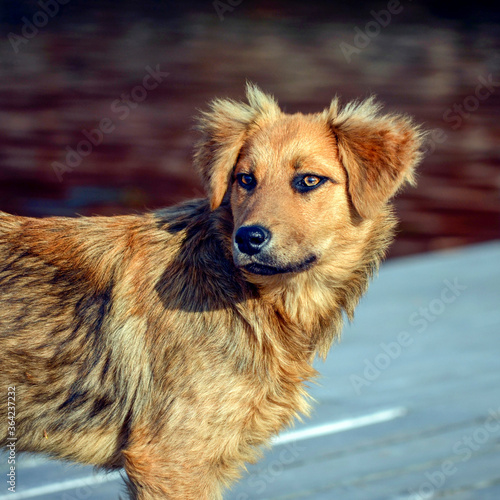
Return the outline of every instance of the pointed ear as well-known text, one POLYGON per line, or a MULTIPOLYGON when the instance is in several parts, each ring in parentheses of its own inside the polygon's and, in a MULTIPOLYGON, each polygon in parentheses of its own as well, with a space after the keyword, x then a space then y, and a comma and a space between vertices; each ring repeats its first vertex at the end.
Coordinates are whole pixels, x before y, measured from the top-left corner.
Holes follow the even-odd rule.
POLYGON ((271 118, 277 117, 281 112, 277 104, 271 96, 265 94, 255 85, 247 82, 246 91, 248 104, 227 99, 216 99, 210 105, 209 111, 202 113, 198 118, 197 129, 202 132, 202 137, 196 146, 194 156, 194 163, 201 176, 206 189, 209 196, 212 210, 216 209, 221 204, 230 182, 233 170, 239 154, 249 133, 259 120, 264 117, 271 118))
POLYGON ((380 115, 381 106, 372 97, 363 102, 352 102, 340 109, 338 97, 333 100, 329 109, 325 111, 330 126, 337 139, 340 159, 348 174, 349 190, 353 205, 363 218, 373 218, 406 181, 414 185, 414 170, 423 155, 419 150, 425 134, 408 116, 394 114, 380 115))

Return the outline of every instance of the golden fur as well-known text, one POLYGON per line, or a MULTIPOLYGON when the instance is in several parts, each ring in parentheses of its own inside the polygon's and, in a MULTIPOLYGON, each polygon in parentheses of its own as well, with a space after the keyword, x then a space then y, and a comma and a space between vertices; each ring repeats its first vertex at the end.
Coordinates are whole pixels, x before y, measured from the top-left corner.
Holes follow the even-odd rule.
MULTIPOLYGON (((373 99, 340 107, 338 98, 322 113, 285 115, 272 98, 250 84, 247 88, 248 104, 217 99, 198 121, 202 137, 195 150, 195 164, 204 181, 210 199, 192 201, 171 208, 136 216, 32 219, 0 213, 0 402, 5 410, 8 386, 16 386, 16 430, 18 451, 36 451, 109 469, 125 467, 131 498, 139 500, 200 500, 221 498, 223 488, 238 477, 245 462, 257 460, 260 448, 301 414, 309 413, 304 383, 316 375, 311 363, 317 355, 324 357, 341 330, 343 310, 350 318, 392 238, 395 221, 388 201, 406 181, 412 182, 422 134, 407 116, 382 114, 373 99), (263 226, 272 238, 254 255, 237 241, 240 228, 263 226), (306 175, 308 183, 321 182, 320 186, 302 193, 306 175), (240 183, 241 175, 257 183, 251 190, 240 183)), ((7 417, 1 416, 0 439, 5 446, 7 417)))

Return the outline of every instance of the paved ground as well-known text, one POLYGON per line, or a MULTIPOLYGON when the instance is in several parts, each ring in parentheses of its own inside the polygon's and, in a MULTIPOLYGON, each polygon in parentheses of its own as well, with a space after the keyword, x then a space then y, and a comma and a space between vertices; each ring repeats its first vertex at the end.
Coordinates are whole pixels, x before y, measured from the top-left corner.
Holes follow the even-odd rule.
MULTIPOLYGON (((359 308, 354 324, 345 329, 342 342, 334 348, 326 363, 317 366, 322 374, 321 384, 310 389, 318 403, 313 417, 281 437, 272 450, 227 496, 228 500, 276 500, 295 499, 332 500, 424 500, 438 498, 458 500, 499 500, 500 490, 500 241, 445 253, 429 254, 394 260, 386 263, 359 308), (309 435, 299 434, 300 430, 309 430, 309 435)), ((19 465, 17 494, 7 492, 5 482, 5 461, 2 456, 0 500, 36 499, 41 500, 116 500, 121 487, 119 480, 109 477, 107 482, 97 484, 91 469, 25 458, 19 465)))

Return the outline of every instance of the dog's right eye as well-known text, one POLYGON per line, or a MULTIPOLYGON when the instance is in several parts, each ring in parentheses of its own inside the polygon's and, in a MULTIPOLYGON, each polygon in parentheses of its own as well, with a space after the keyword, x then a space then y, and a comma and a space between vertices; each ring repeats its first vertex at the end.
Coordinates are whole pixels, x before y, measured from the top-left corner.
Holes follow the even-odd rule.
POLYGON ((247 190, 250 190, 254 188, 256 184, 256 180, 254 176, 250 174, 246 174, 242 173, 237 175, 237 180, 240 186, 247 190))

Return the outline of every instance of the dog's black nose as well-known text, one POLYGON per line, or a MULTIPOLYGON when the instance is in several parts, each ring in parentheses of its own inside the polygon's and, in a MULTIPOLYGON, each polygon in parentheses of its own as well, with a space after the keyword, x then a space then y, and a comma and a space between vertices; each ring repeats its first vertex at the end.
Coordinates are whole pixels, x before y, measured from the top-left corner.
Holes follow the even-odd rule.
POLYGON ((244 226, 239 228, 235 236, 235 241, 240 251, 248 255, 254 255, 260 252, 260 251, 270 239, 271 234, 268 230, 260 226, 255 225, 251 226, 244 226))

